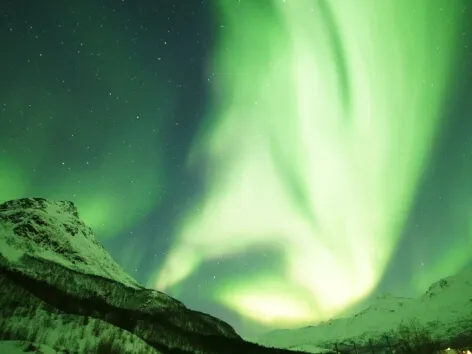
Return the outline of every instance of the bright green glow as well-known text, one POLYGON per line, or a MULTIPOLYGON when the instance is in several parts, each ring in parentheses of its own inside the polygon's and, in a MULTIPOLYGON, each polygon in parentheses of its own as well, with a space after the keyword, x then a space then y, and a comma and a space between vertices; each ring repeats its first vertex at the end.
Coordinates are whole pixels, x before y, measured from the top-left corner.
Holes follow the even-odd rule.
POLYGON ((302 321, 309 322, 313 318, 319 315, 319 311, 310 301, 310 294, 305 292, 299 288, 287 288, 283 283, 283 279, 270 275, 259 277, 247 278, 241 285, 236 293, 234 290, 234 285, 222 286, 218 295, 230 304, 237 304, 246 311, 246 316, 265 324, 269 324, 282 318, 289 324, 297 325, 302 321))
POLYGON ((218 13, 223 23, 213 65, 217 103, 213 125, 207 126, 194 148, 190 163, 195 163, 202 156, 211 161, 208 173, 208 193, 199 209, 188 217, 156 281, 157 288, 166 289, 182 281, 199 267, 201 262, 240 253, 256 245, 283 245, 285 274, 258 273, 255 268, 247 279, 226 283, 215 295, 220 302, 246 316, 277 326, 295 325, 329 318, 367 295, 378 283, 394 251, 423 168, 428 159, 439 123, 439 114, 454 53, 460 8, 451 2, 426 0, 290 1, 222 1, 218 2, 218 13), (263 281, 252 282, 251 276, 270 279, 270 286, 263 281))

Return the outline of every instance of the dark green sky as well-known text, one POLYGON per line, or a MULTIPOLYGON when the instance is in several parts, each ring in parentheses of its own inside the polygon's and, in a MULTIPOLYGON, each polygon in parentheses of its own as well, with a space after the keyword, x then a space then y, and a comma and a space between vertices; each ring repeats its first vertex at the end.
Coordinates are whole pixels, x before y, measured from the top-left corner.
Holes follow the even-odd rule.
POLYGON ((437 278, 454 273, 471 262, 472 225, 472 11, 465 0, 358 1, 356 6, 346 2, 303 0, 295 2, 272 0, 261 3, 249 1, 74 1, 7 1, 0 5, 0 44, 0 202, 28 195, 75 201, 80 213, 119 264, 144 284, 165 290, 191 307, 219 316, 247 334, 259 329, 307 324, 341 314, 384 291, 415 296, 437 278))

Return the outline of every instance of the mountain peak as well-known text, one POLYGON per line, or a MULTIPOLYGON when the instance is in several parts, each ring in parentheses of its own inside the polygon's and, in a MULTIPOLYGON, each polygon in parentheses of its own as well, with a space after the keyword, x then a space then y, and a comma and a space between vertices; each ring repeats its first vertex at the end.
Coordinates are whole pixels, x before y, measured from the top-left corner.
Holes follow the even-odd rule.
POLYGON ((111 279, 133 287, 140 287, 138 283, 121 269, 97 240, 91 229, 80 220, 77 208, 71 201, 53 201, 37 197, 6 201, 0 205, 0 220, 4 237, 0 239, 1 244, 0 251, 3 256, 11 262, 16 262, 25 257, 30 257, 56 262, 72 270, 79 271, 86 274, 96 275, 111 279))
POLYGON ((79 219, 79 214, 77 208, 73 202, 69 201, 56 201, 48 200, 44 198, 40 197, 30 197, 28 198, 22 198, 14 200, 10 200, 0 204, 0 211, 11 210, 21 210, 36 209, 41 210, 44 212, 48 212, 51 216, 55 213, 61 214, 65 213, 79 219))

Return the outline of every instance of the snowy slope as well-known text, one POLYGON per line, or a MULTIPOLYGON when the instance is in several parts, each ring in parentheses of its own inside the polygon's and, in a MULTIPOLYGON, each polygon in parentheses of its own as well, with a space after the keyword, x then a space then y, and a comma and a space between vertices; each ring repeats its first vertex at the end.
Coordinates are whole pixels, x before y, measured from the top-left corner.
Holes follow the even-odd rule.
POLYGON ((131 287, 138 288, 142 287, 135 280, 121 269, 95 238, 90 228, 80 220, 76 207, 72 202, 62 201, 57 202, 46 200, 42 198, 26 198, 7 202, 0 205, 0 253, 11 262, 15 262, 17 267, 21 267, 21 257, 25 254, 36 258, 40 258, 56 262, 70 269, 84 273, 102 276, 122 283, 131 287))
MULTIPOLYGON (((121 269, 95 238, 90 228, 81 221, 77 210, 73 203, 51 201, 40 198, 25 198, 0 204, 0 354, 23 352, 24 344, 37 346, 36 352, 59 353, 64 349, 70 354, 93 353, 103 346, 117 345, 121 353, 133 354, 176 353, 190 353, 197 352, 211 354, 268 353, 291 353, 291 351, 266 348, 243 340, 229 324, 210 315, 189 309, 179 301, 157 290, 144 288, 121 269)), ((107 350, 98 352, 117 352, 107 350)))
POLYGON ((261 337, 259 343, 281 348, 305 348, 309 351, 308 346, 312 345, 332 349, 335 343, 350 343, 354 342, 360 345, 365 345, 370 340, 377 343, 381 341, 385 343, 385 335, 391 335, 397 329, 400 324, 405 324, 412 320, 418 320, 419 324, 425 327, 435 339, 444 340, 452 338, 468 331, 472 331, 472 271, 467 268, 455 275, 444 279, 433 284, 421 297, 413 299, 397 297, 390 295, 377 298, 369 307, 353 316, 348 318, 335 319, 313 326, 298 329, 273 331, 261 337))

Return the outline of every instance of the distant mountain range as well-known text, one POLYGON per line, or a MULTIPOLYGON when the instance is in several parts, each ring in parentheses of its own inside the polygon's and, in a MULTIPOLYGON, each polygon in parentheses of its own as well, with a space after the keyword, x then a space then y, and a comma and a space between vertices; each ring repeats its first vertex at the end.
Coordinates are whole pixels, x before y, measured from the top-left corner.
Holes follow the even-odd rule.
POLYGON ((66 201, 57 202, 39 198, 25 198, 0 203, 0 353, 11 354, 30 352, 50 354, 59 353, 131 353, 135 354, 154 353, 293 353, 289 350, 267 348, 257 344, 244 341, 230 325, 210 315, 189 309, 179 301, 161 292, 145 288, 121 269, 96 239, 90 228, 83 223, 74 204, 66 201))
POLYGON ((466 268, 455 275, 442 279, 432 284, 422 296, 413 299, 386 295, 378 298, 367 308, 351 317, 335 319, 317 325, 298 329, 276 330, 262 336, 258 342, 262 344, 282 348, 299 349, 313 353, 319 353, 335 349, 361 353, 380 353, 382 348, 388 352, 400 345, 406 340, 405 336, 410 336, 413 342, 416 335, 427 334, 430 341, 434 342, 436 347, 446 348, 450 347, 457 348, 472 347, 472 268, 466 268))

